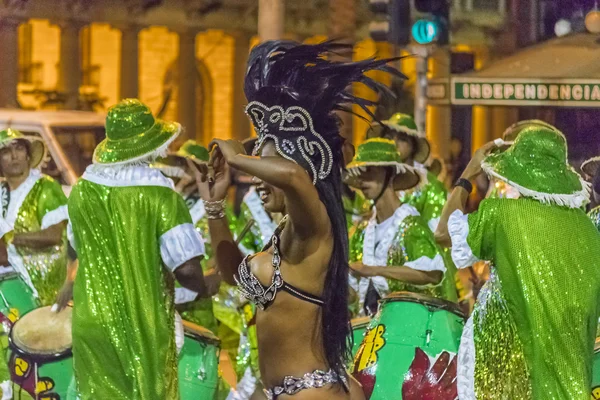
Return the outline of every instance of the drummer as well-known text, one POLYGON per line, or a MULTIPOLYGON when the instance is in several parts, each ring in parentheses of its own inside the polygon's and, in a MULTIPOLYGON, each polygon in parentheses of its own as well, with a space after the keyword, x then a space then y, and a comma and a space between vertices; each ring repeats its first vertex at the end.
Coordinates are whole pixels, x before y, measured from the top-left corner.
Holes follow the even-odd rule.
POLYGON ((172 181, 148 166, 176 137, 181 129, 180 124, 155 120, 149 108, 138 100, 127 98, 109 109, 106 122, 107 138, 96 147, 93 163, 74 187, 69 200, 69 214, 73 235, 73 246, 79 258, 79 266, 73 290, 73 354, 75 378, 80 399, 178 399, 177 360, 174 327, 174 320, 172 275, 186 288, 198 293, 199 298, 209 296, 199 261, 204 251, 202 239, 192 225, 190 215, 181 196, 175 193, 172 181))
POLYGON ((421 171, 404 163, 393 141, 387 139, 375 138, 368 140, 359 146, 353 161, 347 165, 349 176, 347 182, 362 191, 366 198, 374 202, 374 213, 370 220, 358 225, 350 234, 350 266, 355 275, 359 276, 358 281, 350 280, 359 296, 358 314, 376 312, 376 304, 365 303, 370 286, 375 289, 377 297, 382 297, 391 291, 406 291, 422 293, 456 302, 456 292, 454 284, 454 277, 446 268, 440 249, 435 242, 432 232, 414 207, 400 201, 395 191, 415 188, 424 177, 421 171))
MULTIPOLYGON (((38 137, 24 135, 15 129, 7 129, 0 132, 0 173, 5 178, 0 184, 0 235, 4 240, 0 241, 1 253, 7 255, 3 261, 11 265, 0 268, 1 272, 16 270, 43 306, 51 304, 65 278, 66 272, 66 237, 65 232, 68 216, 66 209, 67 200, 60 185, 50 177, 43 174, 38 169, 44 160, 47 151, 45 143, 38 137)), ((3 362, 0 374, 4 395, 10 392, 9 376, 3 362)))

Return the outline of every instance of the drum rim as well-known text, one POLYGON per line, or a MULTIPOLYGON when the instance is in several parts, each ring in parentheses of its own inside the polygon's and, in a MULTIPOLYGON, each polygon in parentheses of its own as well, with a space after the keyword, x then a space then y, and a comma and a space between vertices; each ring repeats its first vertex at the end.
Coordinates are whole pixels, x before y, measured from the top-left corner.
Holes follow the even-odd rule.
POLYGON ((380 300, 380 304, 394 301, 402 299, 406 301, 425 305, 434 306, 439 309, 448 311, 466 320, 466 316, 458 304, 447 300, 436 298, 426 295, 410 292, 400 291, 398 292, 392 292, 382 299, 380 300))
POLYGON ((371 322, 372 318, 367 316, 362 316, 364 317, 358 317, 351 320, 351 325, 352 329, 359 328, 366 326, 371 322), (358 321, 356 325, 352 322, 357 320, 361 320, 359 324, 358 321))
POLYGON ((9 278, 15 277, 19 278, 20 276, 21 275, 17 272, 15 271, 11 271, 9 272, 8 272, 0 274, 0 282, 1 282, 8 279, 9 278))
POLYGON ((186 320, 182 320, 184 331, 184 335, 193 338, 199 339, 204 342, 214 345, 220 348, 221 340, 209 329, 202 326, 186 320), (199 327, 209 332, 213 336, 205 336, 190 329, 190 325, 199 327))
POLYGON ((596 353, 600 353, 600 337, 597 337, 595 341, 594 351, 595 355, 596 353))
MULTIPOLYGON (((8 335, 9 348, 15 353, 27 358, 36 363, 43 364, 52 361, 52 362, 59 361, 72 356, 72 345, 68 348, 64 350, 52 353, 41 354, 37 353, 32 353, 24 349, 20 348, 13 338, 14 330, 14 324, 8 335)), ((40 308, 32 310, 25 314, 21 318, 34 311, 40 308)), ((19 320, 15 321, 15 325, 17 324, 19 320)), ((70 304, 68 307, 72 307, 70 304)))

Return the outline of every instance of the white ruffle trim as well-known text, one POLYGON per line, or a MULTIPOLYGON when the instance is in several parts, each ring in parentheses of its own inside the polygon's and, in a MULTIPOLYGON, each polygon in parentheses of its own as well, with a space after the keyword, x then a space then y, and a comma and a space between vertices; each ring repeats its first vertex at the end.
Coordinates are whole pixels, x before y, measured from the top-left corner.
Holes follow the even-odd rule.
POLYGON ((38 180, 42 178, 42 174, 39 170, 35 169, 31 169, 29 175, 23 183, 16 189, 11 191, 10 196, 10 200, 6 215, 6 221, 10 226, 14 226, 18 213, 25 199, 37 182, 38 180))
POLYGON ((48 212, 43 216, 41 224, 41 230, 46 229, 61 222, 66 221, 69 219, 68 213, 68 209, 67 205, 63 205, 53 210, 48 212))
POLYGON ((6 220, 2 218, 0 218, 0 238, 4 237, 4 235, 5 235, 13 230, 12 226, 6 222, 6 220))
POLYGON ((173 271, 187 261, 191 259, 205 254, 205 249, 204 242, 198 231, 194 227, 190 222, 176 226, 165 233, 160 237, 160 248, 162 260, 167 267, 173 271))
POLYGON ((175 341, 177 350, 177 354, 179 354, 184 344, 185 337, 184 328, 181 316, 180 317, 179 313, 175 312, 175 341))
POLYGON ((247 367, 242 378, 237 382, 236 389, 232 389, 229 394, 226 400, 249 400, 253 394, 256 389, 257 384, 257 380, 254 376, 252 372, 250 367, 247 367))
POLYGON ((244 202, 247 206, 253 218, 256 222, 261 233, 263 242, 266 242, 273 234, 277 226, 272 220, 265 210, 259 196, 256 191, 255 187, 252 187, 244 197, 244 202))
POLYGON ((440 217, 435 217, 437 218, 432 218, 432 219, 428 221, 428 226, 432 232, 434 232, 436 231, 440 221, 440 217))
POLYGON ((176 289, 175 287, 175 304, 181 304, 190 302, 195 300, 198 295, 198 293, 189 289, 181 287, 177 287, 176 289))
POLYGON ((193 224, 195 225, 202 219, 205 214, 205 208, 203 202, 203 200, 199 199, 189 211, 192 219, 193 224))
POLYGON ((571 208, 580 208, 589 203, 589 196, 591 185, 590 183, 586 181, 574 171, 571 171, 578 175, 582 189, 570 194, 548 193, 540 192, 527 188, 507 179, 507 178, 497 173, 488 163, 482 162, 482 168, 486 174, 502 181, 510 185, 523 196, 532 198, 546 204, 554 204, 571 208))
POLYGON ((67 225, 67 238, 69 243, 72 248, 76 251, 77 249, 75 245, 75 241, 73 229, 72 225, 70 219, 67 225))
POLYGON ((96 164, 92 164, 87 167, 82 177, 84 179, 94 183, 106 186, 115 187, 142 186, 160 186, 174 189, 173 181, 165 176, 162 172, 147 165, 136 165, 116 166, 96 164))
POLYGON ((33 294, 36 298, 39 297, 38 293, 32 282, 32 280, 25 266, 22 258, 12 243, 7 246, 7 250, 8 260, 11 265, 15 271, 19 273, 24 282, 31 288, 33 294))
POLYGON ((415 270, 424 271, 440 271, 444 273, 446 272, 446 268, 442 257, 440 254, 436 254, 434 258, 432 259, 426 256, 422 256, 415 260, 403 263, 404 265, 411 268, 415 270))
POLYGON ((7 380, 0 383, 0 388, 2 391, 2 396, 1 400, 11 400, 13 397, 12 382, 9 380, 7 380))
POLYGON ((476 357, 474 340, 473 321, 472 315, 468 320, 464 328, 462 335, 458 354, 457 373, 457 378, 458 400, 476 400, 474 377, 476 357))
POLYGON ((459 210, 455 210, 450 216, 448 222, 448 230, 452 243, 451 253, 453 261, 458 268, 465 268, 471 266, 480 260, 474 255, 467 241, 469 230, 468 219, 468 215, 464 214, 459 210))

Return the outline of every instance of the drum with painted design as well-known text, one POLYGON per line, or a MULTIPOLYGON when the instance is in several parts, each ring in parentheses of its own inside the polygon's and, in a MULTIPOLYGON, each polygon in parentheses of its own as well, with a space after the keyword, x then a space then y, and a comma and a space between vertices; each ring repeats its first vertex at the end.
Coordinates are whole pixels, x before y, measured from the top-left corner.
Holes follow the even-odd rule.
POLYGON ((362 343, 364 336, 368 326, 371 321, 371 317, 365 316, 367 317, 362 317, 356 318, 351 321, 353 340, 353 344, 352 353, 353 357, 355 356, 362 343))
MULTIPOLYGON (((380 301, 379 311, 372 319, 364 338, 355 356, 352 372, 354 377, 362 384, 367 399, 376 400, 397 400, 402 398, 403 388, 414 394, 409 399, 424 398, 418 391, 419 385, 427 386, 422 370, 429 368, 438 360, 448 366, 457 353, 464 324, 464 316, 457 304, 427 296, 404 292, 396 292, 390 294, 380 301)), ((456 374, 456 369, 448 368, 448 374, 456 374)))
POLYGON ((179 376, 180 398, 184 400, 199 399, 203 399, 212 400, 217 398, 219 383, 219 372, 218 368, 220 348, 220 340, 209 330, 200 326, 184 320, 183 323, 185 334, 184 344, 180 353, 178 366, 179 376))
POLYGON ((594 350, 593 368, 592 375, 592 386, 591 399, 600 399, 600 336, 596 340, 594 350))
POLYGON ((14 323, 19 317, 32 310, 40 306, 31 289, 23 280, 17 272, 10 272, 0 275, 0 312, 2 316, 14 323))
POLYGON ((13 399, 50 399, 54 400, 65 399, 73 376, 72 369, 72 355, 71 351, 72 343, 71 328, 72 308, 68 307, 59 313, 52 312, 50 307, 41 307, 26 314, 15 323, 9 335, 9 368, 11 376, 13 395, 13 399))

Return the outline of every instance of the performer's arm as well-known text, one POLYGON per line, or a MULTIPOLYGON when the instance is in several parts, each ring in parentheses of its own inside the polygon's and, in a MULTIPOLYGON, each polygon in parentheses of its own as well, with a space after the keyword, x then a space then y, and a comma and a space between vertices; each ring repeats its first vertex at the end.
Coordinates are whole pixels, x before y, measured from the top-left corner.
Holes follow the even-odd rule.
MULTIPOLYGON (((448 221, 452 213, 457 210, 464 211, 469 195, 466 189, 460 186, 456 186, 453 190, 443 209, 435 235, 436 241, 441 245, 445 247, 450 247, 452 245, 448 231, 448 221)), ((494 142, 489 142, 476 151, 460 178, 470 181, 474 180, 482 171, 481 164, 483 160, 491 150, 498 145, 494 142)))
POLYGON ((34 232, 27 232, 15 234, 12 243, 16 246, 20 246, 40 249, 61 244, 63 239, 63 234, 67 224, 67 221, 63 221, 59 223, 42 230, 34 232))
POLYGON ((75 250, 68 244, 68 256, 67 273, 65 281, 62 287, 57 296, 56 301, 52 309, 53 311, 58 312, 62 311, 68 304, 68 303, 73 297, 73 288, 79 264, 75 250))
POLYGON ((196 257, 185 262, 174 270, 175 277, 183 287, 198 293, 198 298, 204 298, 212 296, 207 289, 202 269, 200 265, 200 258, 196 257))
POLYGON ((285 194, 286 210, 296 238, 305 239, 321 238, 330 235, 330 220, 308 173, 301 167, 295 163, 280 157, 254 157, 245 155, 243 145, 236 141, 225 141, 216 139, 213 143, 219 146, 219 151, 214 152, 213 159, 216 163, 221 156, 232 167, 264 181, 282 190, 285 194))
POLYGON ((350 264, 350 267, 360 275, 366 277, 381 276, 385 278, 397 280, 420 286, 425 285, 436 285, 440 283, 443 278, 443 271, 421 271, 405 266, 387 266, 383 267, 373 266, 367 266, 359 262, 350 264))

